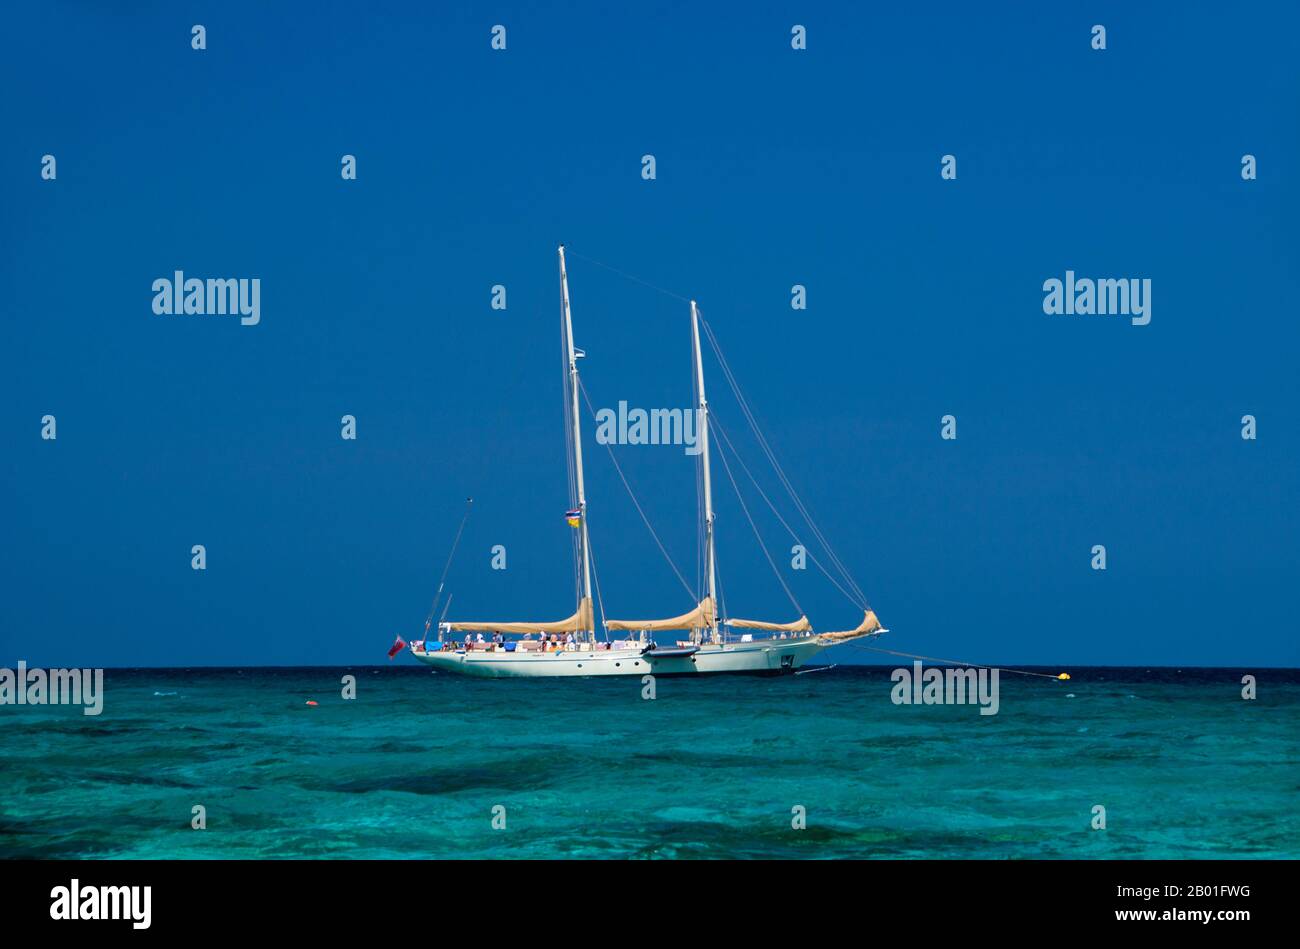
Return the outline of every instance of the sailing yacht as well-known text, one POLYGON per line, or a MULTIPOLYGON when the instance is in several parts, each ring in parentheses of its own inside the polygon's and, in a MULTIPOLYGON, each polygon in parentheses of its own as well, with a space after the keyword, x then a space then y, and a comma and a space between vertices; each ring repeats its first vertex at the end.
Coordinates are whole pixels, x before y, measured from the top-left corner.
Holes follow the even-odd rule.
MULTIPOLYGON (((690 304, 702 492, 704 589, 694 609, 672 618, 635 620, 603 619, 604 639, 598 641, 592 590, 592 561, 583 470, 578 360, 584 355, 574 344, 564 245, 558 249, 561 296, 561 321, 566 368, 565 399, 572 509, 566 515, 575 535, 577 602, 572 616, 553 622, 473 621, 439 621, 437 641, 426 639, 409 644, 414 658, 439 670, 483 677, 522 677, 652 675, 697 675, 721 673, 780 674, 798 669, 828 647, 886 632, 846 571, 841 576, 865 616, 854 630, 816 633, 805 614, 789 624, 740 619, 720 619, 718 612, 710 440, 710 420, 700 343, 700 316, 694 300, 690 304), (685 637, 660 646, 657 636, 672 632, 685 637)), ((843 568, 826 544, 830 562, 843 568)), ((817 538, 821 536, 809 519, 809 525, 817 538)))

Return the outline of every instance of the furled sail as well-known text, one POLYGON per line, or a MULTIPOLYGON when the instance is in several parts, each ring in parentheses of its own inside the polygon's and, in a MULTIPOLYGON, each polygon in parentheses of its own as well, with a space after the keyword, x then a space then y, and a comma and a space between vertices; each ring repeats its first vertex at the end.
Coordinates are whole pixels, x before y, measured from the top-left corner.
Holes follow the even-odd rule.
POLYGON ((714 605, 711 597, 705 597, 694 610, 673 618, 658 620, 637 620, 629 621, 609 620, 604 624, 608 630, 620 630, 625 631, 646 630, 650 631, 677 630, 712 627, 714 623, 714 605))
POLYGON ((537 622, 451 622, 446 625, 448 629, 458 631, 493 631, 515 634, 578 632, 593 629, 593 605, 590 597, 586 597, 581 600, 577 612, 565 619, 551 623, 537 622))
POLYGON ((726 624, 733 627, 783 632, 806 632, 811 631, 812 627, 806 616, 801 616, 796 622, 782 624, 760 621, 738 619, 728 620, 726 624))
POLYGON ((848 639, 870 634, 882 628, 874 610, 868 609, 865 613, 863 622, 856 628, 852 630, 833 632, 821 634, 821 638, 848 639))

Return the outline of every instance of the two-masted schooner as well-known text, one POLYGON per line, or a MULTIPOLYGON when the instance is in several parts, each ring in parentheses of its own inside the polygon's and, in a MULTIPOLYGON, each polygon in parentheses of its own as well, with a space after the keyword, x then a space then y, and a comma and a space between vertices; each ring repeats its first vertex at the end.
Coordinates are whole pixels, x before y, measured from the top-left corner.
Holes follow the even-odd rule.
MULTIPOLYGON (((439 621, 438 637, 409 644, 415 659, 441 670, 486 677, 653 675, 692 675, 716 673, 778 673, 794 671, 830 646, 886 632, 858 588, 826 544, 829 561, 841 569, 841 584, 828 571, 827 576, 865 612, 857 628, 839 632, 816 633, 805 614, 790 624, 718 617, 712 485, 710 463, 710 414, 705 392, 700 337, 700 316, 694 300, 690 304, 700 468, 704 587, 693 610, 667 619, 626 620, 604 619, 605 637, 598 640, 592 590, 592 562, 583 471, 578 360, 585 354, 574 346, 564 245, 558 248, 561 295, 561 322, 566 363, 565 400, 572 509, 566 513, 575 535, 577 606, 572 616, 553 622, 439 621), (658 635, 676 631, 682 638, 660 645, 658 635)), ((808 518, 809 529, 824 542, 824 538, 808 518)), ((795 498, 799 512, 807 511, 795 498)))

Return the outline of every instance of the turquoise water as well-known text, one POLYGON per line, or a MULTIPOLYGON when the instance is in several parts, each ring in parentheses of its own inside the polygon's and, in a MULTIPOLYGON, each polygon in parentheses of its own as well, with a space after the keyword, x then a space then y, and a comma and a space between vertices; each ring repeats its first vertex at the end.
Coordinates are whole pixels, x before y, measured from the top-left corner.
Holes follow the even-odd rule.
POLYGON ((1003 674, 998 715, 980 716, 975 706, 894 706, 888 669, 845 667, 780 678, 660 679, 654 701, 641 699, 641 680, 477 680, 397 664, 353 669, 108 670, 104 714, 89 718, 70 708, 0 707, 0 855, 11 857, 879 857, 1300 857, 1300 672, 1257 670, 1259 699, 1242 701, 1239 671, 1083 669, 1068 683, 1003 674), (340 678, 350 672, 359 680, 356 700, 342 700, 340 678), (193 805, 206 807, 207 830, 190 829, 193 805), (1107 829, 1089 828, 1096 803, 1106 806, 1107 829), (806 830, 791 829, 794 806, 806 808, 806 830), (505 807, 505 830, 492 829, 493 806, 505 807))

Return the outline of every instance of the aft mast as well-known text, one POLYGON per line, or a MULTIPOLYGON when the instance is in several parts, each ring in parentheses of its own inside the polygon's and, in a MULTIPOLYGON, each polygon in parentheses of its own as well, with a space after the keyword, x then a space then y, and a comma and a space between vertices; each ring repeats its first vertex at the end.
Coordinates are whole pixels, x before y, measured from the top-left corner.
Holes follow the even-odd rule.
POLYGON ((564 246, 560 244, 558 251, 566 350, 568 360, 570 417, 577 502, 580 522, 578 526, 580 555, 578 602, 578 615, 586 620, 585 631, 589 640, 595 642, 594 613, 591 609, 591 575, 580 427, 580 389, 577 365, 578 351, 574 347, 564 246))
POLYGON ((696 301, 690 300, 692 331, 698 398, 698 413, 697 424, 700 439, 705 522, 705 557, 707 581, 707 598, 712 607, 707 617, 711 639, 715 642, 721 641, 717 619, 714 536, 714 516, 712 504, 710 472, 708 407, 705 392, 696 301))

